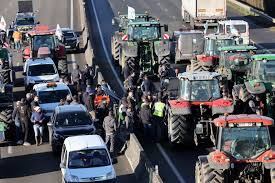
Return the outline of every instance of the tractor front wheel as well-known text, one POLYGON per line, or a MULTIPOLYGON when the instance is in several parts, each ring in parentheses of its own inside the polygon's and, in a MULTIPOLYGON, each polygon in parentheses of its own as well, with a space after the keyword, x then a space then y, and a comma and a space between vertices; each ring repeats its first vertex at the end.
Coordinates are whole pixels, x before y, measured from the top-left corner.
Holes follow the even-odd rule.
POLYGON ((208 182, 215 183, 224 183, 224 175, 222 170, 215 169, 211 168, 208 162, 203 162, 199 165, 201 166, 200 171, 201 179, 200 183, 210 183, 208 182))
POLYGON ((59 70, 61 74, 67 75, 68 73, 68 66, 67 59, 60 59, 62 60, 58 60, 58 70, 59 70))

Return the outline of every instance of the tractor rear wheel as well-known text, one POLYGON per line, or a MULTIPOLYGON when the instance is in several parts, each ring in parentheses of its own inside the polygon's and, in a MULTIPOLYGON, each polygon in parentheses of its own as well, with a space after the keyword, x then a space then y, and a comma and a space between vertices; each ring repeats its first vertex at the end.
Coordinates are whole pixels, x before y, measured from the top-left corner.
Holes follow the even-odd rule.
POLYGON ((200 180, 203 180, 199 183, 210 183, 208 182, 215 183, 224 183, 224 175, 222 170, 215 169, 211 168, 208 162, 202 162, 201 165, 201 175, 202 179, 200 180))
POLYGON ((200 162, 197 161, 196 163, 195 170, 195 183, 201 183, 202 181, 201 166, 200 162))
POLYGON ((14 132, 12 128, 12 114, 13 110, 10 109, 6 109, 0 112, 0 121, 2 121, 7 124, 7 131, 5 131, 5 135, 7 140, 12 140, 14 136, 14 132))
POLYGON ((202 63, 200 61, 196 60, 191 60, 191 70, 194 71, 209 71, 210 69, 210 67, 208 66, 202 65, 202 63))
POLYGON ((123 54, 122 55, 122 60, 120 64, 121 64, 122 71, 126 65, 127 63, 130 69, 131 74, 132 72, 136 71, 137 68, 138 70, 136 63, 135 64, 135 59, 134 57, 130 57, 126 56, 123 54))
POLYGON ((160 65, 165 64, 170 64, 170 55, 166 55, 168 56, 159 56, 158 58, 158 62, 160 65))
POLYGON ((58 60, 58 70, 59 70, 61 74, 63 74, 67 75, 68 73, 68 66, 67 59, 60 59, 62 60, 58 60))
POLYGON ((180 143, 186 145, 192 145, 193 143, 193 134, 194 130, 192 127, 192 123, 189 122, 191 121, 187 121, 187 116, 181 115, 173 115, 169 120, 169 137, 170 143, 174 143, 178 144, 180 143))
POLYGON ((10 84, 12 82, 11 77, 11 73, 10 75, 11 71, 7 69, 9 69, 9 66, 6 64, 4 64, 3 70, 5 70, 7 71, 3 71, 1 74, 3 78, 3 83, 6 84, 10 84))

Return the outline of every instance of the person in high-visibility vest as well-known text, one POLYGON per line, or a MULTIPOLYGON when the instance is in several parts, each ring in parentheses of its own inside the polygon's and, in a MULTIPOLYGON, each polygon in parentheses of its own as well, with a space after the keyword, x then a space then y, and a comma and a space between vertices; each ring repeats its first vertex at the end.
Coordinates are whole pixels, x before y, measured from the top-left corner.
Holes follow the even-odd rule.
POLYGON ((164 124, 165 108, 165 103, 162 102, 162 98, 159 94, 158 99, 158 101, 154 104, 153 109, 154 129, 156 136, 157 141, 159 141, 161 139, 163 132, 162 132, 164 128, 164 124))

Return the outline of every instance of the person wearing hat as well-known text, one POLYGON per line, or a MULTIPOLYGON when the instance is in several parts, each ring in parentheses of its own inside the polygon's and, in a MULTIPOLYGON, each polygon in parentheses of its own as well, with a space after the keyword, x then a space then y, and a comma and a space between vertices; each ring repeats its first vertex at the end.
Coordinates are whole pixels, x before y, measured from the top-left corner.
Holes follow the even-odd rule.
POLYGON ((42 144, 43 142, 43 123, 45 119, 45 117, 43 113, 42 112, 41 108, 39 106, 35 106, 34 108, 34 112, 32 113, 31 120, 32 124, 33 122, 33 127, 35 135, 35 139, 36 143, 37 146, 42 144), (39 137, 39 133, 40 135, 40 140, 39 137))

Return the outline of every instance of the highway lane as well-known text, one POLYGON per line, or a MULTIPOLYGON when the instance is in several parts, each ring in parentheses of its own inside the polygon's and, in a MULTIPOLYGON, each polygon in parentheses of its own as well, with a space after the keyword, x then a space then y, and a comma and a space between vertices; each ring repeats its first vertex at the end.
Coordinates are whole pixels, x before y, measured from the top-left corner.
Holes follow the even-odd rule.
MULTIPOLYGON (((29 147, 19 146, 12 146, 12 144, 0 144, 1 157, 0 160, 0 183, 50 183, 48 182, 56 183, 61 182, 61 175, 59 167, 59 157, 53 155, 51 148, 46 142, 44 145, 37 147, 33 145, 29 147)), ((80 6, 77 0, 73 0, 73 11, 71 11, 71 4, 69 0, 49 0, 45 1, 41 0, 34 0, 34 9, 38 10, 37 17, 41 24, 46 24, 55 29, 57 23, 62 27, 71 27, 72 23, 75 30, 81 32, 83 28, 80 24, 79 10, 80 6), (72 22, 70 17, 72 12, 74 19, 72 22)), ((135 182, 135 178, 128 162, 125 156, 118 156, 118 162, 114 165, 116 170, 119 182, 135 182)), ((22 59, 22 55, 13 51, 13 61, 16 68, 17 84, 15 88, 15 97, 17 100, 24 96, 24 89, 22 81, 22 68, 23 64, 22 59)), ((1 0, 0 5, 0 15, 4 16, 7 23, 9 25, 14 18, 17 11, 17 0, 1 0)), ((75 63, 79 64, 82 69, 85 62, 86 64, 84 54, 81 53, 73 55, 68 55, 69 65, 69 71, 72 71, 72 64, 75 63)), ((80 46, 84 47, 86 43, 85 42, 80 46)))
MULTIPOLYGON (((91 0, 86 0, 91 29, 94 34, 98 34, 100 30, 96 24, 94 16, 97 14, 100 24, 101 30, 103 33, 104 40, 102 41, 97 37, 93 37, 93 44, 100 48, 95 50, 95 55, 101 58, 106 57, 105 53, 102 50, 103 44, 105 44, 109 51, 108 53, 111 57, 110 46, 110 39, 115 29, 111 26, 111 18, 119 12, 122 14, 127 12, 127 6, 130 6, 136 9, 136 13, 141 13, 147 11, 152 15, 160 18, 160 23, 168 23, 170 32, 174 31, 187 26, 183 25, 181 14, 181 0, 140 0, 136 1, 126 0, 93 0, 94 3, 91 3, 91 0), (94 12, 93 6, 95 6, 96 12, 94 12)), ((194 182, 194 173, 195 161, 197 160, 197 156, 201 154, 205 154, 211 149, 201 149, 186 147, 180 147, 174 150, 172 150, 167 142, 163 142, 157 145, 150 142, 149 143, 142 140, 140 141, 144 147, 147 154, 154 164, 159 166, 160 174, 164 181, 165 182, 194 182)), ((263 27, 263 24, 257 26, 256 22, 248 17, 242 17, 239 13, 234 11, 232 8, 228 7, 228 13, 229 19, 243 19, 249 22, 252 29, 251 32, 251 36, 253 41, 273 51, 275 39, 275 34, 272 27, 263 27)), ((105 62, 99 64, 99 66, 108 70, 103 74, 107 76, 107 81, 114 81, 110 77, 109 69, 106 66, 105 62)))

